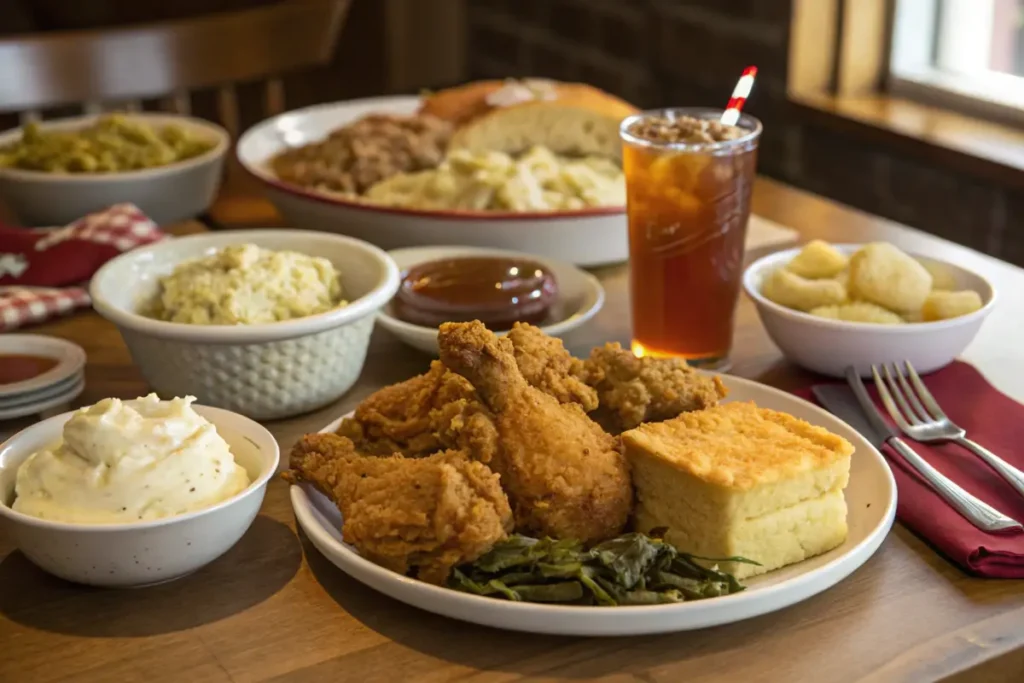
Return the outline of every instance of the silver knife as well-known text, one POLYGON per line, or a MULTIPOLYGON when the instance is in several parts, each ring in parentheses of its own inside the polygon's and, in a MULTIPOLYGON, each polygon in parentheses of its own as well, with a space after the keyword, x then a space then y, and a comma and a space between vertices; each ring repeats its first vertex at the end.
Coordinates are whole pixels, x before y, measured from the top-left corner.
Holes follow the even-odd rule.
POLYGON ((849 387, 838 385, 820 385, 812 387, 812 392, 824 407, 841 419, 867 439, 876 449, 887 443, 949 504, 976 527, 987 532, 999 532, 1024 529, 1020 523, 1005 515, 969 493, 938 471, 907 445, 884 419, 874 405, 860 377, 852 368, 848 368, 846 374, 849 387))

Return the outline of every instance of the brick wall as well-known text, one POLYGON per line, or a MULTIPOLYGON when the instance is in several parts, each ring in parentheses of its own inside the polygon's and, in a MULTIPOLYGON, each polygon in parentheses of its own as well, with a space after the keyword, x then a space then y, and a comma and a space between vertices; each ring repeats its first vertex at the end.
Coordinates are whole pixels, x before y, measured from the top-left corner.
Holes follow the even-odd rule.
POLYGON ((1014 226, 1024 217, 1024 194, 948 167, 939 167, 905 150, 864 139, 812 121, 786 102, 785 92, 791 0, 468 0, 468 68, 472 78, 530 75, 588 82, 644 107, 672 105, 724 105, 741 70, 750 63, 759 66, 758 82, 746 109, 765 124, 759 159, 760 172, 875 214, 896 220, 1024 266, 1024 238, 1014 226))

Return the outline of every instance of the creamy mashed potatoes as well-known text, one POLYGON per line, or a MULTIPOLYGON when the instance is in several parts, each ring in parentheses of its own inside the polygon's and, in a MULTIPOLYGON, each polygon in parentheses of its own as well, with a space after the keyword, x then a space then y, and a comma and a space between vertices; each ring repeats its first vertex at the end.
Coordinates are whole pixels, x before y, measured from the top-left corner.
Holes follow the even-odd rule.
POLYGON ((145 312, 151 317, 170 322, 205 325, 236 325, 270 323, 304 317, 325 312, 345 304, 338 272, 327 259, 289 251, 273 251, 250 244, 229 246, 210 256, 182 263, 169 275, 160 280, 161 291, 145 312))
POLYGON ((364 196, 368 201, 399 207, 437 210, 470 210, 535 211, 571 210, 589 207, 625 205, 625 180, 621 169, 611 160, 596 157, 572 158, 558 156, 544 147, 534 147, 522 156, 514 157, 499 151, 477 152, 456 149, 437 169, 395 175, 370 187, 364 196))
POLYGON ((13 510, 39 518, 70 523, 119 523, 159 519, 210 507, 244 490, 251 483, 246 470, 236 463, 228 445, 211 424, 191 408, 192 397, 162 401, 154 394, 131 401, 108 399, 78 411, 65 425, 61 443, 33 454, 18 469, 13 510))

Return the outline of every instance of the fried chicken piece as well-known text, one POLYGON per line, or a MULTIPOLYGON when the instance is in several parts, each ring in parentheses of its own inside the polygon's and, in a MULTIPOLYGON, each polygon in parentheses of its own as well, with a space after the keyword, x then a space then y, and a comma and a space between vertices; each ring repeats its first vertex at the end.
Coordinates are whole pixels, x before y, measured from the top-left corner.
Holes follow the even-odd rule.
POLYGON ((516 323, 506 336, 512 342, 516 362, 523 376, 530 385, 554 397, 561 403, 579 403, 588 413, 598 407, 598 393, 583 381, 584 373, 583 361, 574 357, 565 350, 562 340, 547 335, 537 327, 524 323, 516 323))
POLYGON ((513 518, 509 503, 499 484, 499 477, 485 465, 471 460, 461 451, 446 451, 415 460, 399 456, 375 457, 358 454, 351 440, 334 434, 309 434, 296 444, 290 455, 290 470, 282 475, 291 482, 307 481, 333 500, 343 514, 343 540, 357 548, 361 555, 382 566, 405 575, 415 570, 417 577, 426 582, 443 585, 453 566, 474 560, 489 550, 512 530, 513 518))
MULTIPOLYGON (((352 417, 344 419, 337 433, 353 440, 360 451, 378 455, 388 455, 398 452, 410 457, 419 457, 445 449, 463 449, 482 462, 489 462, 497 448, 495 431, 487 410, 468 381, 445 367, 440 361, 434 361, 427 373, 398 384, 383 388, 363 401, 352 417)), ((517 323, 508 335, 514 347, 516 360, 524 376, 530 384, 550 394, 562 403, 577 402, 588 411, 598 407, 597 393, 582 381, 583 362, 573 357, 564 349, 561 340, 547 336, 538 327, 517 323)))
POLYGON ((408 457, 420 457, 446 449, 459 449, 473 452, 474 458, 487 463, 495 448, 496 435, 486 410, 468 381, 447 369, 440 361, 434 361, 427 373, 381 389, 364 400, 356 409, 352 417, 343 419, 337 433, 352 440, 360 452, 376 455, 402 454, 408 457))
POLYGON ((712 407, 727 395, 727 390, 719 377, 708 377, 698 372, 681 359, 648 357, 638 358, 616 342, 592 349, 590 357, 583 362, 585 382, 598 391, 599 407, 592 415, 609 433, 616 434, 636 427, 644 422, 658 422, 673 418, 682 413, 712 407))
POLYGON ((518 532, 594 543, 618 535, 626 523, 632 506, 632 486, 627 464, 615 439, 590 420, 580 405, 573 403, 561 404, 553 397, 529 385, 516 364, 511 340, 499 339, 480 322, 443 324, 438 335, 443 363, 469 380, 494 416, 500 444, 490 466, 501 475, 501 483, 512 504, 518 532))

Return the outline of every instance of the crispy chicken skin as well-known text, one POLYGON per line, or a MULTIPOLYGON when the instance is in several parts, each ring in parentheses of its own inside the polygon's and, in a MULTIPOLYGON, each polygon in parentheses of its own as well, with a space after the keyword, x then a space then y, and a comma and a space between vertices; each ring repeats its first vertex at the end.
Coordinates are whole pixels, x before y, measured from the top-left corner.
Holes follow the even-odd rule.
POLYGON ((588 385, 597 390, 600 406, 592 415, 608 432, 616 434, 636 427, 644 422, 658 422, 673 418, 682 413, 712 407, 727 395, 727 390, 719 377, 708 377, 690 368, 683 359, 637 357, 617 343, 611 343, 593 349, 589 358, 583 361, 583 375, 588 385))
POLYGON ((370 396, 357 406, 353 417, 344 419, 337 433, 352 440, 360 452, 376 455, 399 453, 409 457, 420 457, 446 449, 460 449, 471 451, 476 459, 487 462, 493 452, 496 434, 483 406, 470 383, 458 375, 449 371, 440 361, 434 361, 427 373, 381 389, 370 396))
MULTIPOLYGON (((467 450, 475 459, 488 463, 496 450, 496 434, 488 417, 489 413, 468 381, 435 360, 427 373, 377 391, 362 402, 356 409, 353 417, 344 419, 337 433, 352 439, 359 451, 379 455, 401 453, 409 457, 420 457, 445 449, 467 450)), ((589 411, 597 407, 597 392, 582 381, 583 362, 574 358, 564 349, 561 340, 547 336, 539 328, 518 322, 509 333, 519 368, 528 382, 563 403, 576 402, 589 411)))
POLYGON ((618 535, 626 524, 631 508, 633 491, 627 464, 615 439, 590 420, 578 403, 560 404, 554 397, 528 384, 516 363, 512 340, 498 338, 480 322, 443 324, 438 335, 441 357, 445 365, 469 380, 494 416, 500 445, 490 464, 501 476, 501 483, 512 504, 518 532, 594 543, 618 535))
POLYGON ((587 413, 598 408, 598 393, 583 381, 584 373, 583 362, 568 353, 560 339, 547 335, 537 327, 517 322, 507 336, 513 347, 515 359, 521 373, 529 384, 552 396, 561 403, 578 403, 587 413))
POLYGON ((455 565, 475 560, 508 534, 513 524, 512 511, 499 483, 499 477, 485 465, 471 460, 461 451, 448 451, 417 459, 399 456, 377 457, 361 455, 349 439, 333 434, 309 434, 296 444, 290 455, 290 469, 282 475, 290 482, 307 481, 332 499, 343 513, 343 539, 357 548, 362 556, 403 575, 414 569, 418 579, 442 585, 455 565))

